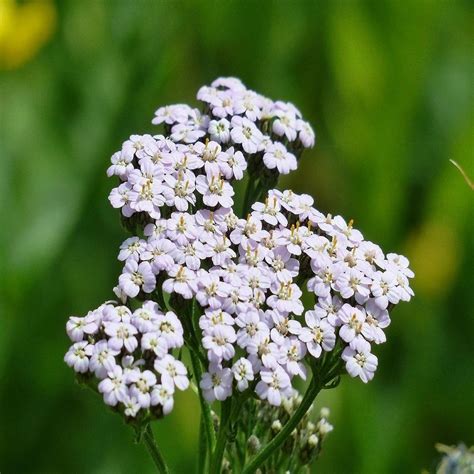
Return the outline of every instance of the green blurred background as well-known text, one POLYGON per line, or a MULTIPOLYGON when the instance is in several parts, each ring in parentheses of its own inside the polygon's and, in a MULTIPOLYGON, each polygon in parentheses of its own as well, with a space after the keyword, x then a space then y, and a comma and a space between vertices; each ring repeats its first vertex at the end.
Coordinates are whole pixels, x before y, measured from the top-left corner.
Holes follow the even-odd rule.
MULTIPOLYGON (((248 86, 272 98, 293 101, 317 130, 318 145, 305 155, 297 172, 280 184, 314 195, 319 209, 353 218, 366 237, 386 249, 408 254, 416 274, 414 300, 395 309, 387 344, 378 348, 380 370, 368 386, 346 377, 338 389, 323 394, 322 403, 331 407, 334 426, 316 470, 322 473, 405 473, 433 467, 435 442, 473 444, 474 407, 473 214, 473 193, 449 159, 454 159, 473 177, 473 9, 470 1, 204 1, 88 1, 78 0, 27 2, 0 0, 0 210, 0 469, 1 473, 150 473, 154 471, 143 446, 132 445, 132 431, 103 407, 101 399, 75 385, 73 373, 61 360, 69 344, 63 327, 69 314, 83 314, 109 298, 120 270, 115 254, 125 235, 106 198, 113 183, 104 176, 110 156, 130 134, 152 132, 151 119, 158 105, 193 101, 198 87, 222 75, 239 76, 248 86)), ((175 473, 188 473, 194 467, 199 408, 190 391, 178 397, 175 411, 156 427, 156 436, 175 473)))

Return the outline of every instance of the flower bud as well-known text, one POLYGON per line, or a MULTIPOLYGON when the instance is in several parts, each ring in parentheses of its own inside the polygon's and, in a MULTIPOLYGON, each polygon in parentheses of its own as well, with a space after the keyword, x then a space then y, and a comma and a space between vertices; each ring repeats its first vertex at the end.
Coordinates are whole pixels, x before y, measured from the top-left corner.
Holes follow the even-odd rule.
POLYGON ((255 435, 251 435, 248 439, 247 444, 247 448, 249 453, 251 454, 255 454, 260 450, 261 446, 261 444, 259 440, 255 435))
POLYGON ((282 430, 282 425, 280 421, 278 420, 276 420, 272 423, 271 428, 273 432, 277 433, 282 430))
POLYGON ((308 445, 313 448, 317 447, 317 446, 319 442, 319 438, 314 434, 313 434, 309 436, 308 441, 308 445))
POLYGON ((321 435, 323 436, 325 435, 333 430, 333 425, 332 425, 324 419, 321 419, 318 424, 318 429, 321 435))
POLYGON ((320 413, 321 418, 328 418, 330 416, 330 412, 329 408, 325 407, 322 407, 320 413))

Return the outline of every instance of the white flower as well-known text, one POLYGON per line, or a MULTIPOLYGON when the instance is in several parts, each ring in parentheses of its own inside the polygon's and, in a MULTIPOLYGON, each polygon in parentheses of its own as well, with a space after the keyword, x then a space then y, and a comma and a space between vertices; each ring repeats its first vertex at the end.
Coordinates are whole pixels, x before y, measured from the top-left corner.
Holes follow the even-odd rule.
POLYGON ((389 326, 390 322, 388 311, 379 308, 374 300, 370 299, 365 305, 366 317, 362 327, 362 335, 369 341, 373 341, 377 344, 383 343, 387 340, 383 329, 389 326))
POLYGON ((124 412, 125 416, 134 418, 142 407, 139 402, 134 396, 126 395, 122 401, 121 401, 124 406, 124 412))
POLYGON ((264 203, 257 202, 251 206, 253 211, 252 215, 259 219, 263 220, 269 224, 274 226, 278 224, 285 226, 287 225, 287 219, 280 210, 281 206, 276 198, 268 199, 268 197, 264 203))
POLYGON ((322 350, 326 351, 330 351, 334 348, 336 340, 335 332, 333 327, 326 319, 322 319, 319 317, 315 305, 315 310, 310 310, 305 313, 305 321, 308 327, 303 327, 300 332, 299 335, 300 340, 306 343, 308 350, 313 357, 318 358, 321 356, 322 350))
POLYGON ((94 349, 91 358, 90 357, 89 370, 92 372, 100 379, 105 378, 108 372, 112 370, 116 364, 115 358, 120 352, 116 350, 111 349, 108 344, 107 340, 101 340, 94 345, 94 349))
POLYGON ((282 396, 290 396, 292 392, 291 384, 289 376, 281 367, 278 366, 273 369, 264 368, 260 373, 261 380, 257 384, 255 391, 262 400, 267 400, 271 405, 280 406, 282 401, 282 396))
POLYGON ((260 334, 263 334, 266 338, 269 333, 269 328, 264 322, 260 320, 259 313, 256 311, 249 311, 247 312, 238 314, 238 315, 235 321, 238 327, 242 328, 237 331, 237 343, 242 348, 246 348, 251 342, 258 342, 260 334))
POLYGON ((146 293, 150 293, 155 289, 156 283, 156 278, 152 271, 149 262, 143 262, 139 263, 132 259, 128 259, 122 273, 119 278, 119 285, 120 287, 126 295, 132 298, 136 297, 141 289, 146 293))
POLYGON ((232 326, 234 322, 234 318, 230 314, 226 312, 221 309, 214 310, 206 309, 205 314, 200 317, 199 322, 199 327, 207 334, 209 334, 211 329, 219 325, 225 325, 232 326))
POLYGON ((298 375, 304 380, 306 380, 306 369, 302 361, 306 353, 306 346, 297 338, 293 336, 284 339, 280 349, 282 353, 278 362, 286 369, 287 373, 293 376, 298 375))
POLYGON ((170 138, 175 142, 194 143, 199 140, 199 138, 203 137, 206 133, 194 124, 190 122, 185 124, 179 123, 172 127, 171 132, 170 138))
POLYGON ((259 95, 252 91, 244 91, 246 92, 239 97, 234 104, 234 114, 245 114, 248 119, 254 122, 261 119, 261 112, 260 105, 263 99, 259 95))
POLYGON ((177 253, 175 244, 169 240, 164 238, 151 238, 148 242, 145 249, 141 255, 142 260, 150 262, 153 273, 158 274, 163 270, 168 271, 174 264, 177 253))
POLYGON ((218 175, 214 175, 210 176, 206 175, 199 175, 196 180, 196 188, 199 193, 203 195, 203 201, 205 205, 212 207, 219 205, 226 207, 232 207, 233 203, 232 197, 234 193, 232 186, 218 175))
POLYGON ((145 250, 146 242, 138 237, 132 237, 127 239, 122 243, 120 247, 120 251, 118 256, 118 260, 122 261, 126 261, 127 259, 132 258, 136 260, 139 260, 141 253, 145 250))
POLYGON ((204 398, 210 403, 216 400, 223 401, 231 395, 232 391, 232 382, 233 378, 231 369, 227 368, 223 368, 218 365, 212 364, 209 368, 209 372, 204 373, 202 379, 199 384, 201 389, 202 389, 204 398))
POLYGON ((68 321, 66 325, 66 330, 68 335, 73 342, 78 342, 84 340, 84 334, 88 335, 96 333, 98 329, 97 317, 94 311, 85 317, 77 317, 71 316, 68 321))
POLYGON ((382 309, 386 309, 389 303, 397 304, 400 299, 400 292, 397 286, 397 281, 395 275, 389 271, 382 272, 376 272, 373 276, 373 282, 371 286, 371 291, 375 299, 377 306, 382 309))
POLYGON ((339 333, 340 336, 345 342, 350 343, 355 340, 361 339, 362 328, 365 321, 365 313, 360 307, 356 308, 348 304, 344 304, 337 314, 342 324, 339 333))
POLYGON ((177 316, 173 312, 169 311, 164 315, 160 315, 157 321, 156 327, 159 334, 166 340, 169 349, 177 348, 181 348, 184 343, 183 334, 183 328, 177 316))
POLYGON ((70 347, 69 351, 65 354, 64 360, 69 367, 73 368, 76 372, 81 373, 86 373, 89 369, 89 357, 93 354, 94 347, 86 341, 77 342, 70 347))
POLYGON ((104 327, 105 333, 109 336, 108 345, 113 350, 120 351, 124 347, 130 353, 134 352, 138 345, 138 342, 136 336, 138 332, 137 328, 130 323, 122 322, 105 322, 104 327))
POLYGON ((202 345, 207 351, 209 361, 217 363, 221 362, 223 360, 229 360, 233 358, 235 351, 233 344, 236 340, 236 335, 234 330, 231 326, 225 325, 216 325, 218 326, 211 327, 205 331, 202 341, 202 345))
POLYGON ((177 245, 184 245, 191 241, 195 240, 197 237, 197 230, 194 217, 187 213, 180 213, 176 212, 171 215, 167 222, 167 236, 169 240, 177 245))
POLYGON ((395 274, 400 273, 404 275, 409 278, 414 278, 414 273, 409 267, 409 260, 404 256, 393 253, 389 253, 385 256, 387 260, 385 264, 385 268, 395 274))
POLYGON ((131 322, 140 332, 144 333, 153 330, 155 326, 157 320, 160 313, 158 305, 152 301, 146 301, 141 307, 136 309, 133 314, 131 318, 131 322))
POLYGON ((231 121, 231 136, 233 143, 240 144, 245 152, 251 154, 257 152, 263 139, 263 136, 260 130, 249 119, 238 116, 234 116, 231 121))
POLYGON ((334 327, 341 325, 337 314, 339 310, 342 306, 342 300, 337 296, 332 296, 330 295, 324 298, 318 298, 318 301, 314 308, 314 316, 320 319, 326 318, 328 323, 334 327))
POLYGON ((174 392, 174 387, 160 384, 154 386, 151 395, 151 405, 155 406, 156 405, 162 405, 163 414, 165 415, 169 414, 172 410, 174 405, 174 400, 173 396, 174 392))
POLYGON ((285 136, 290 141, 294 141, 297 136, 297 120, 294 112, 290 110, 284 111, 278 109, 275 113, 276 118, 274 121, 272 126, 273 132, 279 136, 285 136))
POLYGON ((326 298, 330 293, 333 285, 340 274, 344 271, 345 267, 344 262, 332 263, 331 258, 326 258, 324 264, 315 271, 312 260, 311 264, 312 268, 316 275, 308 281, 307 286, 308 290, 314 292, 319 297, 326 298))
POLYGON ((234 378, 237 382, 237 387, 239 391, 243 391, 247 389, 249 385, 249 382, 254 380, 254 375, 252 367, 250 361, 243 357, 242 357, 233 364, 232 369, 232 373, 234 378))
POLYGON ((297 164, 296 157, 292 153, 288 152, 285 146, 279 142, 275 142, 266 147, 265 152, 263 156, 263 161, 266 167, 270 169, 276 168, 280 174, 287 174, 291 171, 297 169, 297 164))
POLYGON ((174 293, 181 294, 185 299, 189 299, 193 298, 196 288, 196 277, 193 271, 181 265, 174 265, 168 272, 169 277, 163 284, 163 290, 168 293, 174 293))
POLYGON ((290 283, 273 282, 271 288, 271 289, 274 294, 267 298, 267 304, 272 308, 274 308, 283 313, 293 313, 297 315, 301 315, 304 309, 303 305, 300 299, 302 292, 296 284, 290 283))
POLYGON ((134 150, 129 147, 123 147, 121 151, 117 152, 112 155, 111 160, 112 165, 107 169, 107 176, 110 177, 114 175, 118 176, 123 179, 126 179, 128 173, 134 169, 132 162, 134 157, 134 150))
POLYGON ((195 297, 202 307, 208 306, 212 309, 219 308, 221 305, 221 299, 226 297, 229 293, 230 287, 227 283, 221 281, 218 275, 214 273, 210 273, 205 271, 200 271, 198 277, 198 290, 195 297))
POLYGON ((376 356, 370 353, 370 344, 366 341, 362 340, 358 340, 353 347, 346 347, 342 354, 342 358, 346 363, 346 369, 351 377, 359 377, 365 384, 373 378, 373 377, 378 364, 378 360, 376 356))
POLYGON ((223 164, 220 168, 222 173, 227 179, 231 179, 233 177, 237 180, 243 179, 243 173, 247 168, 247 163, 242 152, 238 151, 234 151, 234 147, 230 147, 225 151, 226 160, 225 165, 223 164))
POLYGON ((120 208, 122 213, 125 217, 129 217, 135 213, 135 211, 130 205, 132 201, 132 186, 127 182, 122 184, 116 188, 112 189, 108 199, 113 207, 117 209, 120 208))
POLYGON ((353 222, 352 220, 348 223, 340 216, 335 216, 332 221, 333 228, 344 235, 348 240, 352 244, 359 244, 363 239, 361 232, 357 230, 352 227, 353 222))
POLYGON ((190 171, 182 172, 184 171, 179 171, 176 176, 167 174, 164 179, 168 188, 163 191, 163 193, 166 198, 166 204, 169 206, 173 206, 179 211, 187 211, 189 206, 196 204, 196 198, 194 194, 195 188, 195 175, 190 171))
POLYGON ((155 353, 159 358, 163 358, 167 354, 168 350, 168 344, 165 338, 160 336, 157 332, 148 332, 143 334, 141 341, 141 350, 149 350, 155 353))
POLYGON ((130 392, 132 396, 136 398, 141 408, 149 408, 151 403, 151 397, 150 393, 153 387, 157 382, 156 376, 149 370, 144 370, 143 372, 138 369, 133 369, 127 373, 127 383, 132 384, 130 388, 130 392))
POLYGON ((220 143, 227 143, 230 139, 230 123, 227 119, 223 118, 220 120, 211 120, 209 123, 208 133, 210 134, 211 139, 220 143))
POLYGON ((339 275, 335 283, 334 287, 341 295, 343 299, 348 299, 355 295, 356 301, 361 304, 366 301, 370 293, 369 286, 372 280, 366 277, 365 277, 363 273, 354 268, 350 268, 339 275))
POLYGON ((111 406, 115 406, 119 402, 125 399, 128 395, 124 372, 121 366, 117 365, 107 373, 108 376, 99 383, 98 388, 99 392, 103 394, 105 403, 111 406))
POLYGON ((269 334, 262 331, 257 333, 253 339, 248 344, 246 348, 249 355, 249 359, 251 362, 255 371, 260 370, 261 364, 268 368, 274 368, 278 366, 278 361, 281 355, 280 349, 275 343, 270 340, 269 334))
POLYGON ((306 122, 298 118, 296 125, 299 132, 298 137, 300 141, 305 148, 310 148, 314 146, 315 142, 315 134, 309 123, 306 122))
POLYGON ((175 252, 175 260, 179 265, 184 265, 191 270, 195 271, 199 270, 201 265, 201 261, 205 259, 208 252, 205 246, 199 241, 195 240, 177 248, 175 252))
POLYGON ((190 108, 188 105, 182 104, 177 104, 158 108, 155 113, 155 117, 152 122, 154 124, 159 124, 164 123, 168 124, 179 123, 185 123, 188 119, 190 108))
POLYGON ((161 375, 161 382, 163 386, 174 388, 174 386, 180 390, 186 390, 189 385, 189 381, 186 368, 183 363, 177 360, 172 355, 166 355, 163 359, 155 359, 154 366, 155 370, 161 375))

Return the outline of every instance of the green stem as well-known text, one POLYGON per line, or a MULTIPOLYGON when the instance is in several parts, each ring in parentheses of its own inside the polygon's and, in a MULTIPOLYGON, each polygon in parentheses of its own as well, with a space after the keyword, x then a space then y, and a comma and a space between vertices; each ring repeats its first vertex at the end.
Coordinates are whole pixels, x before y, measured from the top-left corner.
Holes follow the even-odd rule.
POLYGON ((215 433, 212 419, 210 406, 204 398, 202 394, 201 388, 199 387, 199 383, 202 377, 202 371, 199 358, 195 352, 191 349, 189 349, 190 354, 199 395, 200 404, 201 408, 201 415, 203 419, 206 435, 207 443, 210 453, 213 452, 216 441, 215 433))
POLYGON ((222 403, 221 408, 221 417, 216 446, 213 454, 210 471, 210 474, 219 474, 221 470, 222 461, 225 449, 227 443, 228 429, 231 418, 232 404, 232 399, 231 397, 222 403))
POLYGON ((298 408, 282 429, 249 463, 242 472, 242 474, 253 474, 284 442, 296 427, 307 412, 315 398, 321 389, 321 384, 317 382, 313 376, 302 401, 298 408))
POLYGON ((251 199, 254 191, 253 187, 257 184, 257 179, 252 177, 253 176, 249 176, 246 190, 243 203, 242 216, 245 220, 248 212, 250 212, 251 206, 252 204, 251 199))
POLYGON ((143 441, 149 452, 159 473, 162 474, 169 474, 169 470, 159 449, 156 443, 152 429, 149 423, 145 430, 143 437, 143 441))
POLYGON ((207 438, 204 416, 201 412, 200 422, 199 439, 199 446, 198 461, 197 470, 198 474, 203 474, 205 470, 207 454, 207 442, 206 436, 207 438))

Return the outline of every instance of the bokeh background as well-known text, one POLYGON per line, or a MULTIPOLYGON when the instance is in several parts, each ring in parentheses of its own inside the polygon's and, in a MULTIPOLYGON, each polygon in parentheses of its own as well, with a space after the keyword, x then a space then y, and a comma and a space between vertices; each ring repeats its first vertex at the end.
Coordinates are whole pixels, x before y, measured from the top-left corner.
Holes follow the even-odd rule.
MULTIPOLYGON (((334 426, 316 470, 322 473, 406 473, 434 467, 436 442, 473 444, 474 426, 473 192, 449 159, 455 160, 474 178, 473 62, 473 7, 469 0, 359 1, 216 1, 76 0, 24 2, 0 0, 0 293, 0 469, 1 473, 145 473, 154 471, 143 446, 133 445, 131 430, 105 408, 99 398, 75 385, 73 375, 61 359, 69 344, 63 328, 69 314, 83 314, 109 298, 120 270, 115 254, 125 235, 106 198, 112 185, 105 175, 109 157, 131 133, 154 132, 150 120, 159 104, 193 102, 197 88, 221 75, 234 75, 265 96, 293 101, 317 130, 318 145, 303 157, 299 170, 280 184, 314 195, 319 209, 353 218, 366 237, 381 244, 384 249, 407 254, 416 273, 414 301, 397 307, 386 345, 379 347, 380 370, 368 386, 345 377, 339 389, 324 393, 321 403, 331 407, 334 426)), ((174 413, 156 427, 156 435, 175 473, 191 472, 195 462, 198 405, 191 392, 178 397, 174 413)))

